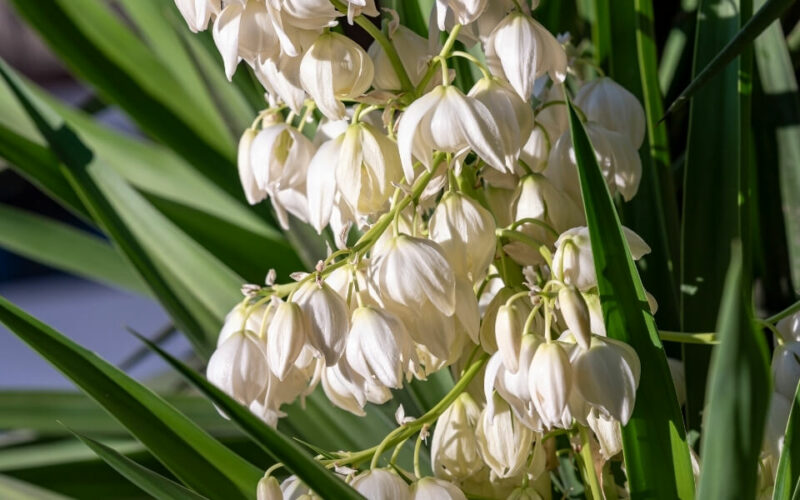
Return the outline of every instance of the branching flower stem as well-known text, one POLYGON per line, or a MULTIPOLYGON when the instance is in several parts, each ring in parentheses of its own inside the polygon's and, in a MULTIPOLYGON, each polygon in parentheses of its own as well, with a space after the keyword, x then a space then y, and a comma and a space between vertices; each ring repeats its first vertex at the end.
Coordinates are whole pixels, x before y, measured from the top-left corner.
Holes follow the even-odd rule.
POLYGON ((592 500, 601 500, 604 498, 594 466, 594 461, 592 455, 590 438, 586 428, 583 426, 579 426, 579 432, 581 440, 581 450, 580 452, 582 468, 584 479, 588 484, 591 494, 592 500))

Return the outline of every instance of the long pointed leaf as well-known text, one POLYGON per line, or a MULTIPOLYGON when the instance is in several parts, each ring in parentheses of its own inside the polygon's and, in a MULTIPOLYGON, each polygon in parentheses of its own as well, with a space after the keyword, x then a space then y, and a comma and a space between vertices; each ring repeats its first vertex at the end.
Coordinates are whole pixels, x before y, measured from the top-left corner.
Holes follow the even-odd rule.
POLYGON ((263 473, 217 441, 154 393, 98 357, 0 297, 0 322, 62 372, 117 419, 138 439, 174 474, 192 488, 211 498, 220 499, 255 497, 256 484, 263 473))
POLYGON ((69 500, 69 497, 58 494, 37 486, 8 476, 0 475, 0 497, 9 500, 69 500))
POLYGON ((642 368, 636 403, 631 419, 622 429, 623 449, 630 491, 633 498, 641 497, 670 499, 679 498, 688 500, 694 497, 694 483, 683 423, 664 351, 660 341, 654 320, 649 310, 641 281, 633 261, 609 192, 596 160, 592 146, 571 102, 569 108, 569 121, 581 185, 604 318, 609 337, 624 341, 633 347, 639 356, 642 368))
POLYGON ((772 500, 790 500, 793 496, 793 492, 800 479, 800 435, 797 434, 800 430, 800 386, 799 384, 792 402, 783 442, 783 446, 779 460, 772 500))

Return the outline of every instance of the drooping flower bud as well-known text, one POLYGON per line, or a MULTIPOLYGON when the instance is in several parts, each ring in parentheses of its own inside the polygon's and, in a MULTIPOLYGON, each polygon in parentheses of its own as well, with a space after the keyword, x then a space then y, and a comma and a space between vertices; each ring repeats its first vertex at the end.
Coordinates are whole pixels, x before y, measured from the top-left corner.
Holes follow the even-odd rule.
POLYGON ((324 282, 307 282, 295 294, 294 299, 303 311, 310 321, 310 332, 309 341, 323 356, 327 366, 332 366, 338 361, 344 351, 346 339, 349 328, 349 311, 347 305, 342 297, 324 282))
POLYGON ((520 12, 512 12, 498 24, 486 41, 485 48, 487 61, 493 74, 505 78, 517 92, 523 100, 529 100, 533 92, 535 80, 546 72, 554 82, 562 82, 566 75, 567 58, 564 49, 550 32, 531 17, 520 12))
POLYGON ((465 479, 474 474, 483 467, 476 440, 475 431, 480 414, 480 410, 471 396, 467 393, 462 393, 438 418, 434 431, 431 444, 432 465, 436 476, 444 479, 453 480, 465 479))
POLYGON ((640 147, 645 137, 645 112, 639 100, 629 91, 608 77, 601 77, 584 84, 575 96, 574 102, 584 113, 588 121, 600 123, 604 128, 626 135, 635 148, 640 147))
POLYGON ((585 349, 589 349, 591 340, 590 319, 590 315, 588 307, 581 293, 573 286, 566 285, 560 289, 558 295, 558 301, 560 308, 561 314, 568 328, 573 334, 579 345, 585 349))
POLYGON ((510 305, 504 304, 498 308, 495 324, 495 336, 498 349, 501 354, 505 367, 512 372, 516 372, 519 367, 519 360, 524 324, 526 320, 526 315, 523 308, 517 305, 521 301, 516 301, 510 305))
POLYGON ((578 354, 573 366, 574 386, 585 400, 599 411, 601 415, 620 421, 623 425, 627 424, 634 407, 640 372, 640 362, 636 353, 628 344, 609 338, 593 336, 591 340, 591 348, 578 354))
POLYGON ((398 146, 406 180, 411 184, 414 179, 414 156, 427 168, 432 167, 432 154, 434 150, 459 154, 472 149, 491 166, 499 170, 513 169, 513 165, 506 165, 502 142, 499 128, 490 110, 482 103, 465 95, 455 86, 438 86, 409 105, 399 120, 397 136, 398 146))
MULTIPOLYGON (((597 285, 597 281, 588 227, 575 227, 562 233, 555 243, 556 251, 553 256, 553 276, 564 283, 575 286, 578 290, 586 291, 597 285)), ((635 232, 623 226, 623 233, 627 241, 633 259, 637 260, 651 251, 649 246, 635 232)))
POLYGON ((389 471, 384 469, 372 469, 359 475, 353 479, 351 486, 365 497, 372 500, 410 500, 410 490, 406 482, 395 473, 389 471))
POLYGON ((517 420, 508 404, 498 394, 494 395, 483 411, 477 429, 476 435, 479 448, 484 461, 499 478, 515 477, 527 464, 527 460, 533 443, 533 432, 517 420))
POLYGON ((175 0, 176 5, 191 31, 195 33, 206 30, 212 15, 219 13, 221 6, 220 0, 175 0))
POLYGON ((343 35, 333 32, 327 32, 320 36, 303 56, 300 66, 300 82, 308 94, 313 98, 321 112, 332 121, 345 118, 345 108, 339 99, 351 99, 362 95, 370 86, 373 78, 374 70, 372 62, 363 49, 357 44, 343 35))
POLYGON ((280 4, 280 9, 281 13, 285 18, 286 22, 296 28, 307 30, 317 30, 336 25, 335 19, 341 15, 329 1, 325 0, 278 0, 280 4))
POLYGON ((351 327, 346 346, 346 358, 348 363, 358 374, 367 379, 375 378, 386 387, 401 388, 403 368, 411 355, 412 346, 404 325, 393 315, 387 311, 377 309, 370 306, 361 306, 352 313, 351 322, 351 327))
POLYGON ((535 173, 541 173, 546 169, 550 151, 550 143, 545 129, 541 126, 537 125, 533 129, 521 149, 519 159, 523 162, 535 173))
POLYGON ((411 500, 466 500, 466 496, 457 486, 450 482, 445 480, 433 477, 425 477, 420 479, 411 485, 411 500))
POLYGON ((279 483, 275 477, 271 476, 267 476, 259 480, 257 487, 257 500, 284 500, 284 496, 279 483))
POLYGON ((248 405, 262 394, 266 386, 269 373, 266 348, 266 341, 250 330, 239 329, 229 335, 218 347, 212 355, 207 366, 206 375, 210 382, 244 405, 248 405))
POLYGON ((476 202, 460 193, 447 191, 443 196, 433 213, 429 222, 429 237, 440 245, 442 251, 456 274, 465 275, 474 282, 482 279, 493 259, 496 250, 495 223, 491 213, 476 202))
POLYGON ((440 247, 433 241, 401 234, 391 238, 374 258, 372 271, 377 287, 387 299, 410 308, 419 308, 428 300, 445 316, 451 316, 455 311, 455 276, 440 247))
POLYGON ((255 129, 247 128, 243 134, 238 145, 238 156, 237 154, 239 178, 247 200, 251 205, 256 204, 265 199, 267 195, 266 191, 258 186, 253 171, 249 152, 253 141, 259 132, 255 129))
POLYGON ((228 81, 232 79, 239 61, 243 59, 253 66, 257 60, 261 60, 278 57, 280 50, 280 44, 278 36, 273 27, 272 20, 266 5, 261 2, 254 1, 240 2, 229 2, 216 18, 213 28, 213 37, 217 47, 223 59, 226 74, 228 81))
POLYGON ((303 349, 310 336, 310 324, 308 318, 298 304, 291 302, 281 302, 277 306, 267 332, 267 353, 271 371, 280 380, 284 380, 303 349))
POLYGON ((540 344, 534 356, 528 373, 531 396, 533 403, 545 426, 549 428, 562 426, 563 418, 572 390, 573 372, 566 351, 558 341, 540 344))
POLYGON ((448 9, 451 9, 458 24, 467 25, 475 21, 482 13, 489 2, 488 0, 436 0, 436 10, 438 27, 443 32, 446 28, 446 18, 448 9))
POLYGON ((529 378, 529 370, 536 351, 543 341, 533 334, 527 334, 522 337, 519 361, 519 368, 516 373, 512 372, 505 367, 500 352, 496 353, 492 356, 487 364, 486 373, 484 380, 484 391, 487 401, 491 400, 492 395, 495 390, 511 407, 518 419, 529 428, 537 432, 543 431, 541 419, 532 402, 529 378))

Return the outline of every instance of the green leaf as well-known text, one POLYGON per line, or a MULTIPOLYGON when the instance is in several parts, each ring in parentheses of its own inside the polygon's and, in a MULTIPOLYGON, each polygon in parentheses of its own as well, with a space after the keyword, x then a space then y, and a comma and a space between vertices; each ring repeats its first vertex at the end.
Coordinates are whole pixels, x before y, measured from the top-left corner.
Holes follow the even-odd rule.
POLYGON ((709 380, 708 397, 704 418, 701 459, 703 464, 697 498, 754 498, 756 493, 758 465, 769 401, 770 387, 766 346, 762 335, 754 329, 751 317, 750 291, 744 288, 742 253, 738 242, 734 247, 720 311, 717 330, 721 339, 712 356, 709 380))
POLYGON ((793 398, 783 442, 783 446, 778 465, 773 493, 772 500, 789 500, 793 498, 793 494, 800 479, 800 436, 795 435, 800 429, 800 384, 793 398))
MULTIPOLYGON (((55 466, 66 466, 98 460, 97 456, 80 443, 72 439, 62 440, 53 441, 26 445, 0 450, 0 471, 10 473, 25 470, 45 468, 51 468, 55 466)), ((139 441, 127 438, 110 438, 104 439, 106 445, 127 456, 146 455, 146 448, 139 441)))
POLYGON ((142 466, 111 448, 99 442, 77 433, 73 434, 102 459, 127 479, 157 499, 170 500, 186 499, 191 500, 200 500, 206 498, 142 466))
POLYGON ((10 251, 57 269, 90 279, 147 295, 149 291, 122 256, 117 253, 114 248, 101 238, 54 220, 5 205, 0 204, 0 246, 10 251))
POLYGON ((256 485, 262 472, 217 441, 154 393, 84 348, 77 345, 56 331, 27 314, 6 300, 0 297, 0 322, 57 368, 100 404, 121 423, 138 439, 177 477, 193 489, 213 499, 254 498, 256 485))
POLYGON ((8 476, 0 475, 0 496, 6 500, 68 500, 68 497, 52 492, 37 486, 8 476))
POLYGON ((358 499, 363 497, 312 457, 297 444, 266 424, 246 408, 209 382, 204 377, 140 335, 135 334, 139 338, 205 395, 245 432, 249 435, 269 454, 277 461, 283 463, 286 468, 296 475, 313 490, 327 497, 339 499, 358 499))
POLYGON ((640 358, 642 368, 636 403, 631 419, 622 430, 623 448, 629 487, 633 498, 641 497, 673 499, 694 499, 694 481, 682 418, 664 351, 635 266, 605 181, 596 160, 592 146, 576 112, 570 102, 569 107, 569 122, 581 184, 581 188, 598 282, 598 288, 608 335, 631 345, 640 358))
MULTIPOLYGON (((667 110, 666 115, 670 114, 684 104, 717 75, 725 70, 728 65, 795 1, 793 0, 767 0, 763 5, 747 22, 741 29, 733 33, 726 45, 719 50, 713 58, 703 62, 704 66, 701 71, 695 60, 694 77, 690 84, 683 90, 667 110)), ((717 2, 721 10, 712 14, 704 9, 705 14, 711 14, 711 19, 719 20, 721 27, 729 23, 723 19, 730 19, 739 17, 738 9, 734 2, 717 2)), ((701 0, 701 9, 710 3, 710 0, 701 0)), ((705 20, 699 18, 698 23, 702 24, 705 20)), ((705 50, 717 50, 713 47, 709 47, 705 50)))
POLYGON ((429 33, 428 24, 428 20, 431 12, 434 6, 434 0, 387 0, 385 7, 395 10, 398 14, 402 25, 407 27, 419 35, 427 38, 429 33))

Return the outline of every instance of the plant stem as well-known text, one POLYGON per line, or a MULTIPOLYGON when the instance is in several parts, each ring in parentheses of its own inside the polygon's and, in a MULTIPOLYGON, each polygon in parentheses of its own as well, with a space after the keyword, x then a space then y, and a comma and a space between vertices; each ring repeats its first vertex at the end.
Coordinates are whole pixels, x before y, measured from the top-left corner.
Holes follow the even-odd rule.
POLYGON ((594 461, 592 456, 591 445, 588 432, 584 426, 579 426, 579 432, 581 439, 581 449, 580 453, 583 473, 585 482, 588 483, 592 500, 603 500, 604 497, 596 473, 594 466, 594 461))
MULTIPOLYGON (((454 45, 461 28, 461 24, 456 24, 450 33, 438 56, 433 58, 430 62, 428 69, 415 90, 415 94, 418 96, 425 90, 434 74, 440 59, 448 56, 454 45)), ((447 78, 446 70, 444 68, 445 74, 442 75, 443 80, 447 78)))
POLYGON ((799 311, 800 311, 800 300, 782 311, 764 320, 770 323, 775 323, 799 311))
POLYGON ((694 333, 659 330, 659 336, 662 340, 688 344, 715 344, 719 343, 715 333, 694 333))

